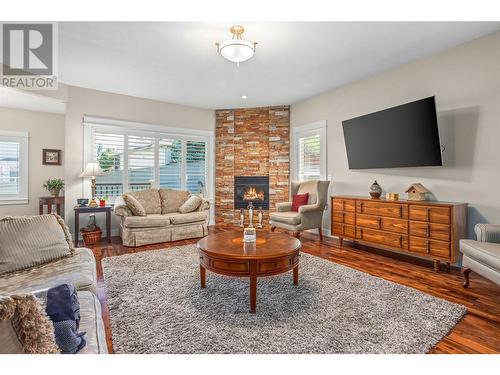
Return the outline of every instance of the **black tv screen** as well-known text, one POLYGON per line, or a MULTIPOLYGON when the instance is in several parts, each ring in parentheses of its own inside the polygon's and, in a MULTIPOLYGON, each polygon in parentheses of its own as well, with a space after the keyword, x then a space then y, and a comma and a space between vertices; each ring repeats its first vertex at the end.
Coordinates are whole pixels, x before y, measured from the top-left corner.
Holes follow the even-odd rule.
POLYGON ((438 130, 436 109, 434 96, 348 120, 342 122, 348 160, 349 169, 391 168, 402 167, 435 166, 442 166, 441 149, 438 130))

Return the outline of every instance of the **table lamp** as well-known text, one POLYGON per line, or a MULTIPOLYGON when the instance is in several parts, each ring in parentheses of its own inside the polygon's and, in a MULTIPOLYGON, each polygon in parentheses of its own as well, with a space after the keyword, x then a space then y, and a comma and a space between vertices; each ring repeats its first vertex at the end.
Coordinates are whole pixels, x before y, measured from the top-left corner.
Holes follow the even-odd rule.
POLYGON ((89 162, 84 170, 80 175, 80 177, 90 177, 91 179, 91 186, 92 196, 91 200, 89 204, 89 207, 97 207, 98 205, 96 201, 95 202, 96 184, 96 176, 101 176, 105 174, 105 173, 100 167, 99 163, 95 162, 89 162))

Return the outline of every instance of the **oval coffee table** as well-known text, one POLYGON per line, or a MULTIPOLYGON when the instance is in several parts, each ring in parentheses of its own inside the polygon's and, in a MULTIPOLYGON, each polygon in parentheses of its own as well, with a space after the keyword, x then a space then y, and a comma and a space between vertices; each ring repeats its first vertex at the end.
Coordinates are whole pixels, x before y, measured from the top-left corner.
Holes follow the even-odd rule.
POLYGON ((201 288, 206 288, 206 270, 219 274, 229 276, 250 278, 250 313, 256 313, 257 278, 284 273, 293 269, 293 283, 298 286, 298 268, 301 243, 297 238, 284 234, 257 231, 257 242, 249 243, 243 243, 243 232, 228 232, 209 235, 200 240, 197 245, 200 258, 200 274, 201 288))

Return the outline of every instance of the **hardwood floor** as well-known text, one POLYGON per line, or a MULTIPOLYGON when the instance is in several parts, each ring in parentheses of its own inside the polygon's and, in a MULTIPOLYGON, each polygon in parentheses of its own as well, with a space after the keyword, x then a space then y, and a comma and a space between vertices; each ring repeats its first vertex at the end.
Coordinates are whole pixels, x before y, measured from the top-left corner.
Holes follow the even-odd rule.
MULTIPOLYGON (((326 237, 322 243, 317 235, 306 233, 301 236, 303 251, 382 278, 417 289, 429 294, 466 306, 469 312, 455 327, 451 332, 432 349, 430 353, 500 353, 500 287, 472 272, 470 279, 471 283, 468 289, 463 288, 459 270, 455 268, 448 274, 444 269, 439 273, 434 272, 432 262, 381 250, 364 247, 354 248, 351 243, 344 241, 344 245, 341 249, 337 239, 326 237)), ((109 314, 103 282, 101 260, 106 257, 196 243, 197 239, 144 246, 137 248, 122 247, 120 237, 114 237, 111 244, 103 242, 92 247, 97 260, 98 286, 98 296, 103 308, 103 315, 109 349, 112 353, 112 335, 109 319, 109 314)), ((211 233, 234 229, 217 227, 210 228, 211 233)))

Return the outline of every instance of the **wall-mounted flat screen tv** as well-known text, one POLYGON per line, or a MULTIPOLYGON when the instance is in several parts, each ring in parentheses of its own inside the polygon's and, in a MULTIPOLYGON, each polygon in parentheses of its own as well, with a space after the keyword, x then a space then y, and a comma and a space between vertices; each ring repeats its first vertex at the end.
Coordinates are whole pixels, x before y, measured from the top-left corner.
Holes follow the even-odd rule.
POLYGON ((403 167, 442 166, 441 148, 438 130, 435 96, 419 100, 348 120, 342 122, 348 161, 349 169, 392 168, 403 167))

